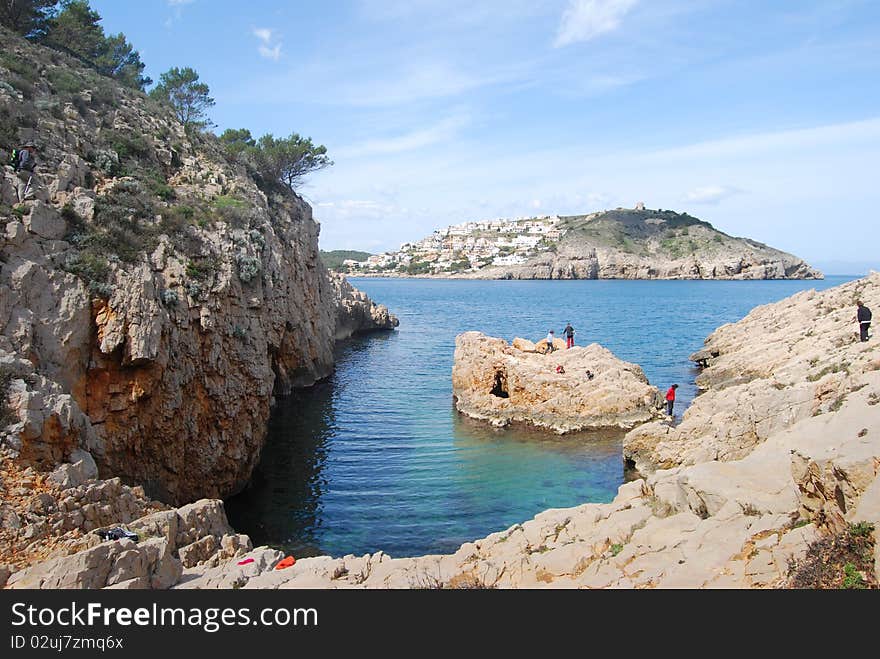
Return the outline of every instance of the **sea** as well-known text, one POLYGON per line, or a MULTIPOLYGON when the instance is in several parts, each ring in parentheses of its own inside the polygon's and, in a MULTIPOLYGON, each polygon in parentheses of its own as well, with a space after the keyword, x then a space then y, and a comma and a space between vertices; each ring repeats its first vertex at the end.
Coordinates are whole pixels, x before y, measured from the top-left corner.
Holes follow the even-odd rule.
POLYGON ((623 359, 640 365, 651 383, 664 391, 673 383, 679 384, 675 413, 678 419, 698 393, 694 381, 699 372, 688 359, 716 327, 739 320, 756 306, 778 301, 801 290, 830 288, 857 277, 833 276, 813 281, 632 281, 628 280, 510 281, 352 278, 351 282, 400 318, 398 329, 359 336, 337 344, 336 372, 326 380, 278 400, 271 416, 267 441, 250 486, 225 504, 235 530, 249 534, 256 545, 267 544, 297 556, 364 554, 381 550, 394 557, 454 552, 460 545, 530 519, 543 510, 611 500, 627 477, 622 456, 622 432, 562 435, 520 428, 498 430, 460 416, 453 407, 451 376, 456 335, 472 329, 509 340, 518 336, 539 341, 552 328, 558 336, 569 321, 576 330, 576 346, 598 342, 623 359))

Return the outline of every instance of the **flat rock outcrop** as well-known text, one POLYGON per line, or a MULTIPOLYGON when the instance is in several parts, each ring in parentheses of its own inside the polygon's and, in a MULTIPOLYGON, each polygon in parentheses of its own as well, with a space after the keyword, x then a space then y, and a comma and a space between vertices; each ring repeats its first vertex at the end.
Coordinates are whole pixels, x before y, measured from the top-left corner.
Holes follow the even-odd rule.
MULTIPOLYGON (((546 339, 535 344, 523 339, 515 339, 512 346, 500 338, 489 337, 479 332, 467 332, 457 336, 452 378, 456 408, 463 414, 501 427, 514 423, 524 423, 561 433, 610 428, 630 428, 658 416, 658 390, 650 384, 639 366, 622 361, 598 344, 557 350, 546 355, 536 351, 542 347, 546 350, 546 339)), ((565 346, 557 339, 558 347, 565 346)))

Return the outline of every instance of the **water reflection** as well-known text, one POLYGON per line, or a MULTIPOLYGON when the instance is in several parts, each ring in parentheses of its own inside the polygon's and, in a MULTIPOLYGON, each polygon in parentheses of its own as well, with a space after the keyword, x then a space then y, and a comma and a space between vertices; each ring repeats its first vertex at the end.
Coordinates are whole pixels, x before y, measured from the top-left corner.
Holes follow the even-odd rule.
POLYGON ((300 556, 319 555, 320 551, 316 535, 322 523, 320 504, 323 490, 328 486, 323 472, 328 450, 328 440, 334 435, 333 391, 333 377, 309 389, 297 391, 285 398, 279 400, 270 420, 268 434, 271 439, 265 446, 251 483, 245 491, 226 501, 225 505, 232 527, 246 530, 255 545, 269 544, 293 552, 300 556))

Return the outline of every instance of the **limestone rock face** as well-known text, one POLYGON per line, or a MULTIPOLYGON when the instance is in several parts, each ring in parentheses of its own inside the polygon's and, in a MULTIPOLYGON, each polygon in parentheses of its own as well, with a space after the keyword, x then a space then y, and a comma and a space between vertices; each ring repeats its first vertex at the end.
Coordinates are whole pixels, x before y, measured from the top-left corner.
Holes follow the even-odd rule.
POLYGON ((334 336, 338 341, 347 338, 357 333, 378 330, 389 330, 399 326, 399 320, 391 314, 386 306, 373 303, 366 294, 352 287, 344 276, 334 273, 329 273, 337 302, 336 328, 334 336))
POLYGON ((247 536, 235 534, 229 526, 221 500, 201 500, 177 510, 172 509, 143 514, 158 505, 145 499, 142 490, 131 490, 115 481, 93 481, 73 491, 65 489, 61 505, 49 494, 40 495, 53 507, 50 527, 57 535, 51 553, 42 560, 7 574, 6 587, 11 589, 108 588, 141 589, 167 589, 179 583, 185 568, 197 568, 203 571, 234 558, 239 558, 253 548, 247 536), (139 536, 138 540, 103 540, 93 531, 122 525, 139 536), (90 509, 101 511, 103 524, 92 524, 82 515, 90 509), (129 504, 128 508, 119 507, 120 494, 129 504), (79 498, 91 502, 84 506, 78 503, 79 498), (140 513, 132 516, 131 509, 140 513))
MULTIPOLYGON (((93 90, 95 75, 59 53, 47 51, 4 31, 5 53, 35 70, 33 124, 39 150, 32 194, 18 203, 24 184, 10 166, 0 169, 0 359, 13 373, 10 401, 14 423, 0 431, 22 462, 50 472, 77 450, 88 450, 103 477, 117 476, 166 502, 180 504, 200 498, 232 495, 247 483, 263 445, 273 397, 316 382, 332 373, 334 340, 356 332, 395 327, 397 319, 341 278, 332 279, 318 257, 319 226, 308 203, 291 191, 262 190, 248 172, 211 139, 191 140, 181 124, 137 93, 110 85, 101 98, 89 91, 57 113, 39 109, 59 101, 49 81, 57 69, 82 80, 82 89, 93 90), (112 222, 135 222, 140 231, 120 231, 115 238, 99 233, 112 222), (132 241, 129 251, 113 252, 125 240, 132 241), (89 246, 96 235, 103 240, 101 250, 89 246), (127 215, 146 208, 136 222, 127 215)), ((0 84, 0 109, 22 105, 13 88, 0 84)))
POLYGON ((522 265, 489 267, 464 277, 483 279, 706 279, 741 280, 770 279, 822 279, 822 274, 797 257, 775 250, 767 250, 775 253, 764 254, 755 249, 724 255, 697 255, 681 258, 666 258, 661 255, 637 256, 618 249, 598 246, 573 246, 568 248, 562 247, 555 252, 540 254, 522 265))
MULTIPOLYGON (((609 428, 630 428, 657 416, 658 390, 649 384, 640 367, 617 359, 612 353, 598 344, 568 349, 560 349, 547 355, 517 349, 502 339, 489 337, 478 332, 467 332, 457 337, 452 378, 456 408, 469 417, 488 421, 497 427, 519 422, 550 429, 558 433, 609 428), (588 370, 594 374, 591 380, 587 375, 588 370), (559 366, 565 373, 556 372, 559 366)), ((531 343, 518 339, 513 343, 528 349, 531 343)))
POLYGON ((664 423, 650 423, 629 432, 624 441, 624 454, 642 474, 661 469, 715 460, 737 460, 749 454, 758 443, 804 419, 839 408, 853 392, 865 386, 870 372, 880 366, 875 342, 859 343, 857 324, 853 321, 856 299, 861 298, 870 308, 880 308, 880 273, 821 292, 804 291, 782 301, 756 308, 740 321, 720 327, 706 339, 705 347, 690 357, 705 367, 696 380, 702 391, 674 428, 664 423))

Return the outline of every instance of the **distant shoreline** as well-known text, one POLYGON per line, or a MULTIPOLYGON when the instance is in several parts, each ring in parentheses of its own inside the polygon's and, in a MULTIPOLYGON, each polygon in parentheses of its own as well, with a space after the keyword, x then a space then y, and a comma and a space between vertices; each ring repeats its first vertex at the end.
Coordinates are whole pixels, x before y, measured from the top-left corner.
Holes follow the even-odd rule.
POLYGON ((382 274, 343 274, 349 279, 392 279, 407 280, 414 279, 460 281, 563 281, 571 282, 576 281, 707 281, 730 282, 783 281, 822 281, 830 277, 845 277, 860 278, 866 276, 861 274, 826 274, 822 277, 804 278, 688 278, 681 277, 675 278, 541 278, 505 278, 473 277, 457 275, 447 276, 432 275, 382 274))

